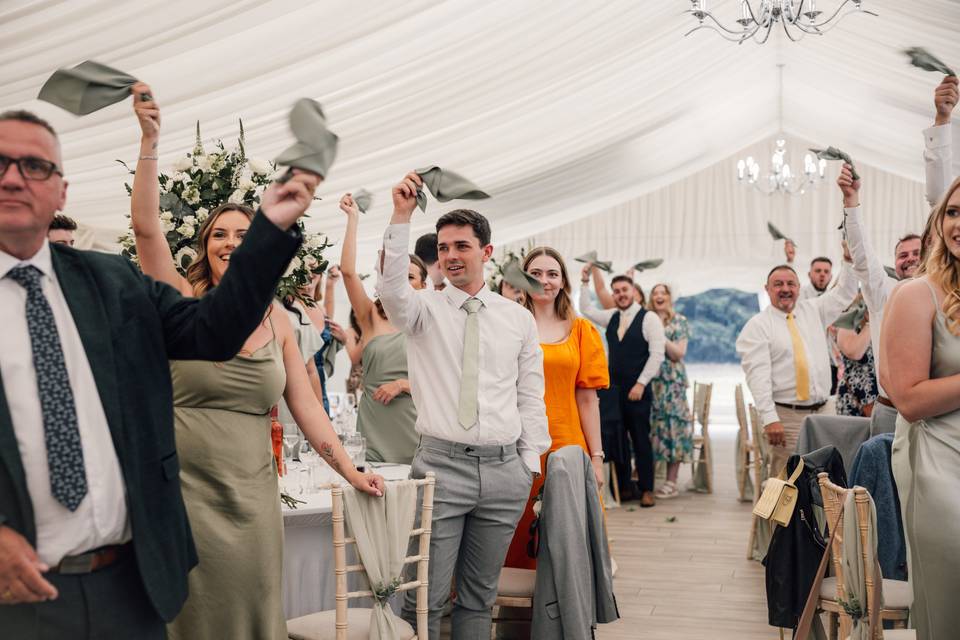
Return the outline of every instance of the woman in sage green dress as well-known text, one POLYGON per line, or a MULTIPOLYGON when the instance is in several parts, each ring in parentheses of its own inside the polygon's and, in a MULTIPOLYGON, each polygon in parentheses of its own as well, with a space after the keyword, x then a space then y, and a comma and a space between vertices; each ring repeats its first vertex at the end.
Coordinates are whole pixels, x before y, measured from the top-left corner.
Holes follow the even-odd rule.
POLYGON ((657 284, 650 292, 649 309, 657 313, 663 323, 667 340, 665 347, 666 355, 658 375, 651 382, 654 397, 651 412, 651 438, 653 442, 655 459, 667 463, 667 479, 656 493, 657 499, 669 499, 678 496, 677 480, 681 464, 690 460, 693 448, 693 420, 687 398, 689 383, 683 359, 685 355, 690 333, 687 319, 674 311, 672 293, 666 284, 657 284))
MULTIPOLYGON (((901 283, 890 296, 885 307, 880 349, 880 383, 899 411, 893 447, 892 464, 899 495, 908 550, 908 569, 914 597, 910 615, 919 640, 944 640, 956 638, 960 627, 960 609, 957 605, 957 594, 960 589, 960 541, 955 524, 960 518, 960 336, 960 179, 955 181, 933 213, 931 246, 918 278, 901 283)), ((837 183, 856 194, 859 183, 842 174, 837 183)))
MULTIPOLYGON (((281 598, 283 532, 276 467, 270 440, 270 408, 283 396, 302 431, 324 459, 357 489, 382 496, 383 480, 378 476, 358 472, 351 463, 310 385, 292 327, 281 305, 273 304, 236 357, 224 363, 177 361, 171 363, 177 448, 181 469, 181 487, 200 563, 188 574, 189 596, 180 614, 167 628, 168 638, 188 640, 281 640, 287 637, 281 598)), ((184 278, 177 271, 160 221, 157 152, 161 116, 155 102, 140 96, 154 93, 142 82, 133 87, 135 111, 142 130, 141 148, 131 198, 131 221, 142 271, 187 296, 200 297, 216 286, 229 266, 230 255, 240 244, 255 212, 248 206, 235 204, 220 205, 201 221, 195 247, 196 255, 184 278)), ((320 176, 298 172, 283 185, 274 184, 263 193, 262 209, 302 214, 311 202, 320 176)))
MULTIPOLYGON (((418 444, 418 435, 415 429, 416 411, 410 391, 408 376, 405 335, 392 326, 378 300, 370 299, 356 270, 356 244, 359 210, 351 195, 347 194, 340 199, 340 207, 347 216, 347 225, 343 242, 340 269, 345 287, 359 328, 363 378, 363 393, 358 402, 357 429, 367 441, 367 457, 370 461, 410 464, 418 444)), ((409 283, 416 289, 423 289, 426 283, 427 268, 419 258, 410 254, 409 283)))

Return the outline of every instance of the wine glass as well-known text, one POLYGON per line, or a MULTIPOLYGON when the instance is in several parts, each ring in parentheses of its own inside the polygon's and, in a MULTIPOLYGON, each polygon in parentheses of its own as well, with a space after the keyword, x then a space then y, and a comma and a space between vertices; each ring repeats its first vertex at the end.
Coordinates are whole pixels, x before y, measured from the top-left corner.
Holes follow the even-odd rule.
POLYGON ((341 393, 337 392, 332 392, 328 394, 328 400, 330 408, 330 416, 331 421, 335 422, 337 417, 340 415, 343 407, 343 397, 341 393))
POLYGON ((354 432, 345 436, 343 446, 345 451, 353 462, 355 467, 358 456, 362 454, 364 445, 364 438, 358 433, 354 432))
POLYGON ((284 451, 284 455, 287 466, 293 460, 294 454, 294 448, 299 440, 300 436, 299 430, 296 424, 283 424, 283 439, 285 446, 284 451))
POLYGON ((345 399, 347 410, 351 413, 355 413, 357 405, 357 401, 356 394, 352 393, 347 393, 345 399))

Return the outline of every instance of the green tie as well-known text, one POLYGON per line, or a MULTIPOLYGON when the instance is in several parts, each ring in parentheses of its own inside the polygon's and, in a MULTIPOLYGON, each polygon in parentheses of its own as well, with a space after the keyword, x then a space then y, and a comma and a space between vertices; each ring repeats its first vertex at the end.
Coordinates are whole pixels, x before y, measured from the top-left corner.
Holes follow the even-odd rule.
POLYGON ((458 412, 458 420, 461 426, 467 430, 471 429, 477 421, 478 413, 479 343, 479 321, 477 313, 483 304, 481 300, 474 298, 468 298, 461 307, 467 311, 464 336, 464 347, 462 363, 462 371, 458 412))

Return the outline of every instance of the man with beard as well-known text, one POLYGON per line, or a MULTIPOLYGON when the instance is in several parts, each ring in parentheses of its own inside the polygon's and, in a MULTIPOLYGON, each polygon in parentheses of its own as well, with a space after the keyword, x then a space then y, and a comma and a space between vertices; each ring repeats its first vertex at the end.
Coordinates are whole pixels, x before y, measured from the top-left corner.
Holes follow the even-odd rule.
POLYGON ((771 451, 771 475, 778 474, 795 448, 803 418, 812 414, 834 414, 834 402, 830 395, 830 362, 826 330, 849 305, 857 294, 857 281, 850 269, 842 268, 837 286, 819 297, 801 300, 798 274, 786 264, 773 268, 768 275, 766 289, 771 304, 748 321, 738 337, 736 346, 750 391, 760 415, 771 451))
POLYGON ((809 284, 801 288, 801 299, 820 297, 826 291, 830 283, 832 276, 832 261, 827 257, 822 256, 814 258, 811 262, 808 274, 809 284))
MULTIPOLYGON (((853 270, 859 280, 864 299, 871 317, 871 340, 873 347, 875 367, 879 386, 879 348, 884 306, 899 280, 913 277, 920 266, 921 238, 915 234, 904 235, 894 247, 896 280, 888 276, 882 263, 876 255, 864 228, 859 200, 860 180, 853 180, 849 165, 844 165, 837 182, 843 195, 847 240, 853 260, 853 270)), ((881 386, 871 419, 871 435, 895 432, 897 411, 881 386)))

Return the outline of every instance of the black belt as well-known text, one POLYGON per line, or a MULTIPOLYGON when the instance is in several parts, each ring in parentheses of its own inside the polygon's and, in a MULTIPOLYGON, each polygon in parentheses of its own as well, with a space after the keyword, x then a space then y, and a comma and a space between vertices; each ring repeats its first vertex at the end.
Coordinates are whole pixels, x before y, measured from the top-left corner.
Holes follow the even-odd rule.
POLYGON ((878 403, 896 410, 895 405, 887 398, 879 394, 876 400, 878 403))
POLYGON ((821 402, 810 405, 803 405, 775 402, 775 405, 797 411, 816 412, 828 403, 826 400, 821 402))

